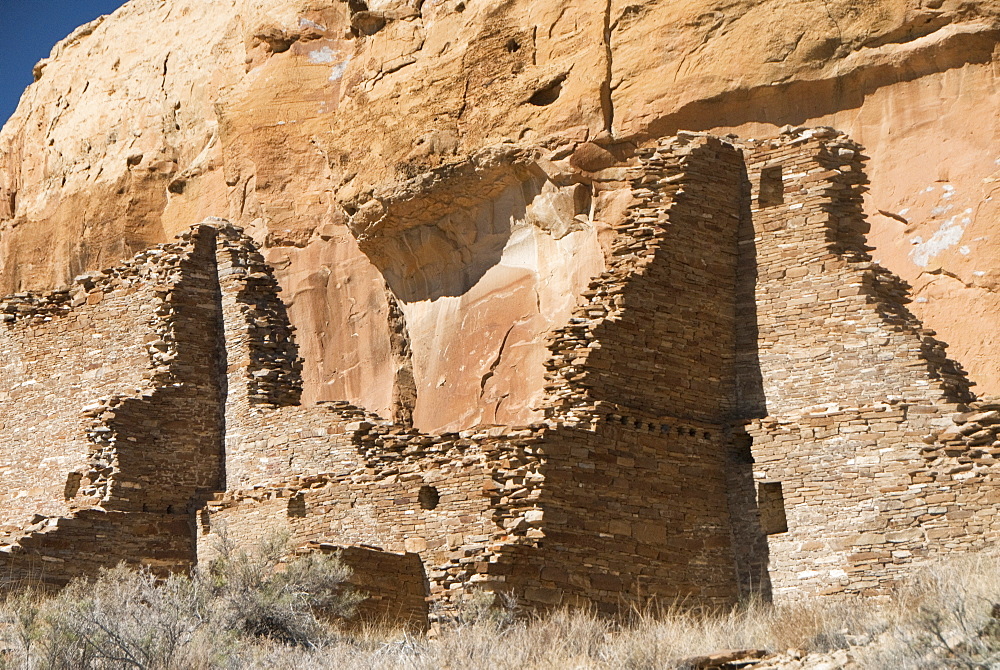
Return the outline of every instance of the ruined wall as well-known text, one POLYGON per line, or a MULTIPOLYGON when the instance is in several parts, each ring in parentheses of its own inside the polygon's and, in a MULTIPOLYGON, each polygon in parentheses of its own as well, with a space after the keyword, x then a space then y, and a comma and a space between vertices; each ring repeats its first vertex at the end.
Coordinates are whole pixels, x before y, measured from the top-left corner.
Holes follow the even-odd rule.
POLYGON ((366 624, 383 625, 389 622, 420 632, 426 631, 428 621, 427 585, 422 562, 414 553, 398 554, 376 550, 365 547, 337 547, 322 544, 318 545, 306 545, 299 550, 303 552, 316 551, 335 554, 351 572, 345 583, 363 598, 357 605, 355 615, 350 623, 363 628, 366 624))
POLYGON ((193 511, 205 493, 220 486, 222 421, 218 292, 214 266, 214 230, 204 227, 191 230, 179 242, 150 250, 117 267, 78 278, 72 288, 43 296, 24 294, 6 303, 5 336, 10 344, 7 373, 30 372, 32 379, 11 380, 11 388, 45 389, 46 385, 60 385, 37 395, 19 395, 17 405, 8 406, 4 458, 24 460, 11 470, 13 492, 26 492, 6 505, 4 552, 9 555, 8 579, 43 579, 56 584, 123 560, 168 570, 186 569, 194 563, 193 511), (43 371, 51 374, 46 383, 32 380, 43 371), (32 499, 32 493, 50 498, 44 505, 32 499), (31 463, 42 459, 42 477, 31 463))
POLYGON ((351 231, 370 258, 410 259, 413 277, 387 264, 384 320, 395 358, 388 366, 396 392, 390 419, 344 401, 303 403, 303 362, 275 274, 252 238, 217 219, 103 274, 82 277, 70 291, 8 298, 0 338, 5 355, 6 404, 10 487, 5 551, 14 577, 40 573, 54 584, 124 559, 177 571, 211 559, 223 537, 245 548, 279 532, 301 547, 353 555, 354 582, 372 595, 368 616, 396 612, 406 620, 448 617, 474 588, 513 592, 528 609, 582 604, 610 614, 655 600, 724 607, 742 596, 884 591, 913 565, 938 553, 980 547, 1000 534, 995 458, 1000 455, 1000 404, 974 400, 963 371, 905 307, 907 286, 867 256, 861 198, 866 183, 861 148, 835 131, 794 129, 775 140, 745 144, 688 132, 639 149, 626 161, 597 161, 587 176, 592 215, 576 214, 579 194, 544 160, 506 153, 437 174, 430 195, 455 178, 450 197, 492 184, 487 194, 429 207, 418 188, 382 202, 351 231), (558 290, 578 303, 551 311, 565 322, 549 331, 499 296, 468 302, 479 279, 514 267, 524 270, 522 290, 558 290), (523 374, 538 422, 441 431, 442 425, 481 417, 491 376, 523 374), (427 396, 431 342, 447 355, 480 357, 479 342, 495 342, 504 313, 508 329, 498 346, 524 347, 427 396), (578 288, 584 266, 546 277, 537 263, 546 244, 595 245, 601 226, 601 257, 608 259, 578 288), (455 332, 431 329, 424 320, 446 315, 455 332), (468 255, 453 254, 463 230, 470 234, 468 255), (439 268, 423 245, 449 250, 439 268), (442 405, 432 421, 420 408, 430 398, 442 405), (573 220, 581 226, 558 231, 547 224, 573 220), (31 453, 45 453, 44 467, 32 469, 31 453), (71 348, 60 360, 42 347, 71 348), (535 370, 542 347, 550 357, 535 370))
MULTIPOLYGON (((738 223, 742 212, 745 175, 741 154, 731 146, 711 136, 690 135, 661 142, 658 146, 640 151, 634 166, 604 171, 628 185, 632 201, 623 220, 616 226, 609 269, 594 279, 569 324, 553 332, 552 357, 547 363, 551 395, 548 416, 564 418, 592 415, 596 403, 649 418, 680 417, 720 423, 732 409, 735 301, 738 223)), ((604 189, 615 189, 615 182, 603 182, 604 189)))
POLYGON ((755 256, 758 269, 756 308, 759 336, 757 346, 769 413, 781 414, 831 402, 863 404, 894 398, 931 402, 965 402, 971 399, 964 375, 945 357, 942 345, 905 309, 907 285, 872 262, 863 237, 869 228, 862 210, 862 197, 867 184, 861 146, 828 130, 811 130, 751 149, 749 168, 754 189, 755 256))
MULTIPOLYGON (((775 596, 883 590, 915 563, 937 552, 982 545, 986 523, 969 520, 981 513, 992 519, 994 508, 987 488, 968 510, 954 503, 972 467, 924 457, 940 431, 953 424, 952 415, 973 399, 961 367, 945 357, 944 346, 907 311, 907 285, 871 261, 863 242, 867 224, 860 205, 866 182, 861 147, 830 129, 800 130, 748 147, 748 169, 753 188, 753 248, 757 269, 755 304, 757 319, 757 350, 768 416, 750 421, 753 467, 761 509, 759 520, 768 540, 766 549, 755 543, 758 563, 769 562, 775 596), (947 545, 940 538, 962 538, 947 545)), ((976 479, 984 486, 992 476, 984 473, 976 479)))
POLYGON ((152 285, 136 282, 136 286, 95 286, 88 295, 86 280, 48 298, 25 293, 4 301, 4 323, 0 328, 4 364, 0 370, 3 445, 2 498, 3 528, 7 533, 23 526, 34 514, 58 516, 69 512, 67 484, 72 471, 82 476, 95 445, 88 439, 86 417, 81 412, 98 397, 149 387, 143 375, 152 367, 144 336, 159 337, 154 327, 156 306, 160 303, 152 285), (134 328, 120 327, 130 321, 134 328))
POLYGON ((199 552, 201 560, 211 559, 220 535, 244 547, 254 546, 275 533, 288 535, 295 546, 306 542, 375 547, 393 553, 418 555, 426 574, 427 590, 439 610, 454 607, 473 584, 486 579, 484 567, 497 560, 495 554, 502 545, 526 541, 536 531, 540 516, 530 528, 524 517, 537 508, 538 475, 526 477, 521 459, 532 440, 532 430, 510 431, 505 436, 471 431, 461 434, 429 435, 381 421, 343 403, 313 408, 285 408, 268 416, 282 421, 262 425, 261 442, 282 450, 282 458, 267 457, 269 466, 241 489, 231 489, 210 502, 200 516, 199 552), (328 450, 321 464, 314 463, 303 472, 293 467, 302 460, 295 455, 315 454, 324 444, 328 450), (340 426, 339 435, 303 436, 303 426, 340 426))
POLYGON ((593 603, 603 611, 616 611, 625 602, 679 598, 710 604, 726 604, 736 599, 726 481, 728 435, 725 429, 734 380, 734 324, 738 224, 741 218, 745 177, 741 155, 729 144, 708 136, 684 135, 639 151, 628 167, 612 167, 595 173, 597 188, 607 192, 629 189, 630 203, 614 230, 608 270, 594 278, 568 323, 550 337, 548 421, 558 427, 547 433, 542 468, 545 543, 537 556, 525 557, 537 570, 513 576, 549 603, 593 603))
MULTIPOLYGON (((595 277, 565 326, 550 337, 548 426, 482 429, 431 435, 386 422, 342 403, 320 408, 236 404, 226 411, 230 435, 227 470, 233 490, 210 504, 202 518, 202 551, 211 552, 212 534, 223 532, 242 544, 254 543, 275 530, 290 533, 294 540, 376 546, 391 552, 417 552, 426 567, 430 597, 445 614, 473 586, 514 592, 527 608, 591 604, 608 613, 656 599, 686 598, 701 604, 729 604, 737 598, 726 493, 728 434, 722 414, 732 405, 737 236, 746 181, 739 154, 732 146, 713 138, 693 136, 664 143, 642 154, 631 167, 606 170, 595 179, 602 190, 629 192, 631 201, 613 234, 614 269, 595 277), (710 416, 712 420, 681 418, 692 414, 710 416)), ((387 244, 394 233, 376 227, 400 222, 390 217, 359 233, 362 248, 387 244)), ((228 343, 238 343, 246 321, 225 299, 228 343)), ((242 403, 235 386, 244 382, 230 374, 230 402, 242 403)), ((450 345, 465 346, 467 333, 457 332, 450 345)))

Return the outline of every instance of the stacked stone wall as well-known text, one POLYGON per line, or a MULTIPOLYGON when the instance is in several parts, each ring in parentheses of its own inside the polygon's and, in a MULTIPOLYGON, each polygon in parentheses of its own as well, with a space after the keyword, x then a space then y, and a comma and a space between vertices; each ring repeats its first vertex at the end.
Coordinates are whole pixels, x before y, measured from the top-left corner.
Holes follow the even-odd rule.
POLYGON ((963 372, 944 356, 943 347, 905 308, 908 286, 873 262, 866 251, 863 234, 868 227, 861 205, 866 183, 861 146, 832 132, 836 136, 821 139, 815 135, 760 144, 750 151, 748 169, 753 192, 754 247, 758 274, 755 300, 759 337, 756 345, 770 414, 781 414, 827 403, 862 405, 891 398, 927 403, 962 403, 973 399, 963 372), (778 204, 761 204, 760 183, 767 168, 780 168, 784 198, 778 204))
POLYGON ((371 624, 401 626, 419 632, 426 631, 429 617, 427 597, 427 584, 422 562, 415 553, 398 554, 356 546, 350 547, 338 547, 326 544, 303 545, 301 552, 317 551, 326 554, 335 554, 351 572, 346 585, 364 598, 358 604, 355 614, 349 623, 359 627, 371 624))
POLYGON ((727 497, 730 443, 728 422, 735 410, 737 283, 738 235, 745 212, 746 177, 741 153, 719 138, 688 134, 640 150, 630 166, 603 171, 603 188, 630 188, 633 202, 616 231, 608 271, 595 278, 568 326, 554 331, 550 347, 550 401, 545 414, 568 438, 546 447, 544 491, 546 547, 558 547, 559 555, 540 568, 541 582, 530 584, 549 601, 596 602, 601 609, 614 610, 627 600, 686 598, 702 604, 730 604, 737 596, 727 497))
MULTIPOLYGON (((685 598, 697 604, 730 604, 737 597, 727 504, 728 415, 732 406, 737 235, 746 180, 738 150, 714 137, 690 136, 643 151, 634 166, 610 174, 606 186, 632 188, 634 202, 616 233, 613 270, 595 279, 567 326, 553 335, 548 424, 516 429, 502 427, 431 436, 386 422, 343 404, 317 408, 264 406, 243 399, 239 342, 254 309, 226 296, 241 296, 241 289, 222 290, 231 363, 227 412, 229 492, 206 508, 203 548, 221 528, 239 544, 259 542, 266 532, 288 532, 296 541, 377 546, 391 552, 417 552, 426 566, 430 596, 443 611, 451 608, 472 586, 513 592, 528 607, 590 604, 609 612, 655 599, 685 598), (421 496, 432 488, 434 509, 421 496)), ((242 262, 219 261, 223 282, 240 280, 242 262)))
POLYGON ((567 326, 555 330, 551 336, 546 417, 568 421, 591 420, 606 408, 649 417, 681 417, 721 423, 732 410, 735 341, 737 237, 746 179, 741 155, 732 145, 712 136, 684 135, 641 150, 632 165, 617 169, 621 182, 604 182, 603 188, 627 187, 633 200, 623 220, 616 226, 607 271, 594 279, 567 326))
POLYGON ((510 589, 548 606, 563 605, 592 606, 605 613, 617 613, 630 607, 681 600, 703 606, 730 606, 737 597, 726 496, 725 434, 716 425, 677 420, 662 424, 615 415, 602 419, 593 430, 566 426, 546 431, 537 451, 545 456, 538 471, 545 479, 538 501, 542 513, 533 519, 544 539, 534 553, 516 546, 521 561, 511 561, 512 571, 505 576, 510 589))
POLYGON ((927 458, 939 432, 953 424, 952 416, 974 398, 960 366, 945 357, 944 346, 906 309, 907 287, 901 280, 871 261, 863 242, 867 226, 861 206, 865 183, 862 148, 833 130, 798 130, 773 141, 759 143, 746 148, 752 192, 753 239, 742 245, 754 258, 757 269, 754 302, 756 340, 753 355, 758 359, 767 412, 746 412, 758 496, 763 499, 780 489, 782 499, 767 502, 782 507, 788 526, 768 536, 766 546, 751 537, 761 532, 760 517, 736 530, 753 549, 742 571, 751 578, 770 579, 777 597, 801 596, 808 593, 883 592, 916 563, 943 550, 980 547, 996 506, 987 499, 996 494, 981 490, 975 504, 964 510, 954 501, 972 491, 964 482, 972 469, 927 458), (943 544, 941 537, 962 539, 943 544), (759 573, 769 563, 769 576, 759 573))
POLYGON ((78 278, 72 288, 45 295, 21 294, 5 301, 4 341, 10 355, 5 373, 31 377, 9 385, 28 391, 12 395, 18 406, 8 408, 4 459, 24 458, 10 473, 31 480, 14 482, 12 489, 30 494, 5 506, 5 536, 0 549, 8 555, 7 578, 59 583, 124 561, 168 571, 190 569, 195 559, 193 515, 197 501, 220 486, 222 422, 218 291, 213 262, 214 229, 198 226, 175 243, 152 249, 117 267, 78 278), (30 499, 32 490, 50 498, 48 507, 30 499), (41 461, 36 473, 30 463, 41 461), (46 372, 45 382, 35 378, 46 372))
POLYGON ((88 468, 88 460, 95 447, 88 437, 83 412, 98 397, 148 386, 144 377, 151 367, 143 336, 157 336, 151 325, 158 300, 152 286, 142 285, 103 286, 106 291, 86 289, 82 281, 71 290, 44 297, 20 294, 2 302, 4 324, 0 326, 0 355, 4 356, 0 374, 3 449, 0 498, 4 533, 11 533, 25 525, 34 515, 59 516, 71 512, 65 491, 72 472, 81 476, 88 468), (126 322, 136 323, 136 330, 120 327, 126 322))
POLYGON ((550 333, 544 422, 525 426, 480 426, 458 433, 428 434, 344 402, 301 405, 301 362, 278 284, 253 241, 221 220, 211 221, 114 269, 79 278, 72 288, 44 295, 20 294, 0 303, 1 411, 4 541, 10 577, 57 584, 123 560, 176 572, 212 558, 222 536, 245 548, 281 533, 302 551, 337 551, 353 569, 352 583, 370 595, 364 614, 422 622, 450 615, 474 589, 511 592, 530 610, 574 604, 610 613, 655 601, 726 607, 742 596, 885 591, 916 564, 940 553, 982 547, 1000 534, 996 468, 1000 450, 1000 404, 974 400, 961 368, 906 309, 907 285, 872 262, 864 246, 863 157, 860 146, 826 128, 745 145, 691 133, 640 149, 628 163, 593 174, 595 189, 630 193, 631 203, 611 232, 607 271, 594 278, 566 325, 550 333))
POLYGON ((161 289, 162 301, 155 312, 163 333, 159 339, 144 338, 155 370, 149 380, 152 389, 138 394, 118 395, 97 401, 100 407, 87 409, 95 421, 90 433, 99 450, 90 460, 97 467, 111 467, 112 473, 101 503, 107 509, 147 512, 158 511, 191 513, 196 502, 222 485, 222 365, 223 351, 218 286, 214 263, 215 229, 205 225, 187 232, 176 245, 164 247, 161 264, 169 263, 168 289, 161 289))

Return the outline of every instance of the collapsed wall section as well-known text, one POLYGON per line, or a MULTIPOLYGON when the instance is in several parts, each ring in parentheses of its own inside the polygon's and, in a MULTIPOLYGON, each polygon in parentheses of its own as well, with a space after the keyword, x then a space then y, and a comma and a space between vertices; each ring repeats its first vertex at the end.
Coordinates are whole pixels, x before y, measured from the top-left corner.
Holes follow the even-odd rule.
MULTIPOLYGON (((499 510, 494 504, 501 494, 523 490, 523 475, 512 463, 531 441, 531 431, 502 436, 483 434, 429 436, 369 417, 345 404, 318 408, 313 415, 286 415, 284 422, 267 424, 260 434, 268 442, 281 445, 288 455, 311 450, 318 442, 313 438, 300 436, 303 423, 335 425, 356 411, 363 419, 340 424, 341 433, 325 438, 333 450, 342 439, 348 443, 307 474, 288 471, 244 489, 231 490, 209 502, 201 516, 200 556, 210 558, 218 536, 224 536, 241 546, 253 546, 273 534, 288 534, 293 544, 312 543, 373 548, 392 554, 417 558, 421 566, 420 591, 434 602, 436 612, 454 609, 468 593, 468 587, 485 579, 485 570, 498 546, 526 537, 528 528, 514 510, 533 506, 537 494, 520 496, 507 510, 499 510)), ((395 572, 373 578, 371 564, 355 566, 357 580, 411 583, 401 593, 413 591, 412 578, 395 572)), ((389 607, 406 607, 383 593, 389 607)), ((373 592, 371 583, 364 590, 373 592)))
MULTIPOLYGON (((727 605, 748 594, 881 592, 918 562, 941 552, 979 547, 999 534, 995 465, 1000 453, 1000 404, 974 402, 962 370, 906 309, 906 285, 870 261, 864 246, 863 157, 859 146, 831 130, 817 128, 738 149, 723 139, 687 133, 639 150, 630 163, 593 173, 591 188, 629 194, 629 204, 610 232, 607 263, 548 338, 540 423, 433 432, 417 430, 421 366, 414 352, 413 289, 432 290, 429 274, 411 287, 389 276, 392 325, 400 402, 397 424, 341 401, 301 405, 301 362, 275 276, 250 238, 223 221, 212 221, 107 273, 82 277, 73 289, 42 296, 22 294, 6 301, 0 331, 9 418, 5 423, 9 480, 5 546, 11 575, 60 583, 123 559, 167 570, 184 570, 212 555, 223 536, 244 547, 283 532, 297 545, 352 556, 355 584, 372 596, 368 614, 424 621, 452 613, 476 588, 514 593, 529 609, 579 604, 605 612, 678 599, 693 605, 727 605), (60 360, 45 348, 66 349, 60 360)), ((523 165, 490 196, 494 205, 510 196, 536 214, 570 196, 523 165)), ((416 224, 377 239, 400 253, 441 227, 441 212, 424 212, 411 201, 416 224)), ((501 245, 498 258, 539 235, 538 220, 516 246, 501 245)), ((474 328, 449 342, 460 349, 480 332, 474 328)), ((453 399, 483 400, 460 384, 453 399)), ((497 357, 479 390, 504 366, 497 357)))
POLYGON ((253 242, 234 229, 219 235, 218 258, 223 320, 228 360, 226 415, 226 493, 215 496, 199 514, 199 553, 202 560, 210 559, 220 538, 248 548, 275 534, 287 534, 293 544, 315 543, 341 547, 364 546, 386 552, 354 566, 354 582, 381 604, 375 611, 385 614, 412 613, 412 594, 457 602, 462 588, 474 574, 471 556, 485 553, 487 544, 506 530, 490 506, 491 465, 497 464, 489 436, 427 435, 405 426, 398 426, 342 401, 306 406, 298 405, 300 364, 289 324, 272 273, 253 242), (266 393, 260 393, 260 380, 271 380, 266 393), (414 559, 421 567, 418 576, 408 567, 414 559), (398 592, 385 587, 391 583, 405 584, 398 592))
POLYGON ((799 137, 761 143, 748 151, 748 164, 753 190, 754 245, 758 274, 755 300, 759 332, 757 347, 769 413, 779 415, 829 403, 861 405, 891 399, 920 403, 961 403, 972 399, 964 372, 944 355, 944 347, 906 308, 908 286, 872 261, 864 245, 868 228, 861 202, 867 184, 861 146, 832 131, 816 130, 799 137))
MULTIPOLYGON (((640 150, 635 166, 615 169, 634 199, 623 222, 616 229, 608 270, 594 278, 568 325, 554 330, 550 346, 553 356, 546 362, 549 397, 546 410, 547 418, 582 422, 611 412, 653 419, 668 417, 696 419, 719 425, 733 410, 736 292, 737 234, 742 213, 745 172, 740 152, 716 137, 690 134, 662 141, 658 146, 640 150)), ((619 186, 606 181, 605 189, 619 186)))
POLYGON ((151 325, 159 299, 151 286, 126 280, 120 286, 97 286, 87 278, 70 289, 45 296, 21 293, 4 300, 0 342, 3 364, 0 368, 0 411, 2 415, 3 470, 0 474, 0 507, 3 518, 3 532, 10 533, 24 527, 33 515, 62 516, 71 512, 67 487, 75 492, 71 473, 81 476, 87 470, 88 458, 95 447, 87 435, 83 410, 98 397, 148 387, 144 375, 151 367, 144 336, 159 336, 151 325), (123 322, 135 323, 135 328, 121 328, 123 322))
POLYGON ((683 600, 704 605, 730 605, 738 597, 727 499, 730 437, 727 422, 734 408, 737 236, 743 215, 746 180, 741 153, 726 141, 705 135, 683 134, 639 151, 631 165, 599 172, 602 188, 629 188, 633 200, 615 231, 608 270, 594 279, 568 324, 551 334, 546 418, 554 428, 547 432, 541 469, 546 481, 539 500, 544 512, 545 543, 537 555, 522 558, 535 566, 536 583, 524 578, 532 572, 522 569, 520 592, 536 588, 550 603, 590 604, 610 613, 640 602, 683 600))

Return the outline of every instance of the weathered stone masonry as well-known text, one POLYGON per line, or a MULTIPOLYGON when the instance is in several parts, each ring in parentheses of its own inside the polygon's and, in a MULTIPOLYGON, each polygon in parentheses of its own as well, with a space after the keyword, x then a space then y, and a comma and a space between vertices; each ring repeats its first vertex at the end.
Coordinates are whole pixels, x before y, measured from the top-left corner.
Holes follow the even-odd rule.
POLYGON ((636 203, 618 228, 611 268, 596 280, 568 326, 552 334, 547 423, 518 428, 497 427, 457 434, 425 435, 345 407, 264 409, 239 407, 226 422, 234 443, 228 459, 237 458, 235 443, 249 447, 259 468, 238 482, 241 487, 209 505, 210 526, 223 523, 228 533, 247 543, 278 526, 304 541, 375 545, 391 551, 415 551, 425 563, 431 599, 446 608, 472 584, 513 591, 526 603, 537 606, 592 603, 608 611, 653 597, 689 597, 699 602, 723 604, 736 599, 736 581, 731 549, 726 493, 726 416, 733 382, 735 250, 744 178, 739 152, 716 139, 701 139, 650 153, 646 163, 617 173, 617 183, 636 190, 636 203), (316 437, 333 416, 345 422, 336 432, 348 439, 316 437), (640 326, 650 322, 673 334, 665 339, 640 326), (672 310, 658 310, 655 305, 662 295, 671 295, 672 310), (730 177, 720 187, 706 164, 730 177), (691 169, 682 164, 686 153, 701 157, 691 169), (668 367, 678 372, 665 380, 653 371, 668 367), (433 490, 433 507, 421 496, 433 490), (678 194, 679 183, 686 179, 687 193, 678 194))
POLYGON ((12 556, 8 574, 58 583, 120 560, 137 561, 165 570, 185 569, 194 563, 189 519, 198 501, 221 485, 222 392, 218 365, 222 348, 211 227, 196 228, 178 242, 139 254, 133 261, 103 273, 79 277, 71 289, 42 296, 20 294, 4 302, 5 322, 0 337, 5 350, 4 388, 10 389, 4 412, 5 544, 0 549, 12 556))
POLYGON ((974 400, 960 366, 946 358, 943 345, 906 310, 908 286, 872 261, 863 243, 867 225, 860 204, 865 183, 862 147, 833 131, 821 129, 794 132, 753 147, 748 162, 753 198, 754 239, 745 243, 755 249, 757 274, 755 301, 758 357, 766 405, 746 426, 753 439, 754 477, 764 498, 782 494, 788 531, 767 535, 769 573, 776 596, 799 596, 810 593, 879 592, 928 556, 983 546, 995 537, 998 494, 995 484, 993 414, 961 413, 974 400))
MULTIPOLYGON (((339 552, 355 571, 354 583, 371 595, 365 611, 372 616, 395 615, 421 624, 455 607, 474 588, 511 591, 529 608, 587 603, 609 613, 654 599, 723 606, 752 591, 777 596, 883 590, 915 564, 937 553, 981 546, 997 534, 994 456, 1000 455, 1000 407, 974 400, 961 369, 905 308, 906 286, 867 256, 861 202, 865 181, 861 148, 835 131, 798 129, 773 140, 744 143, 689 133, 641 149, 626 163, 584 176, 596 199, 624 196, 628 204, 612 224, 603 272, 593 278, 567 323, 549 333, 541 421, 527 426, 480 426, 457 433, 427 434, 412 428, 404 411, 398 424, 342 401, 302 405, 301 362, 275 277, 252 240, 219 219, 196 226, 174 243, 155 248, 112 270, 79 278, 71 289, 45 295, 19 294, 3 302, 1 396, 4 547, 13 577, 38 577, 56 584, 122 560, 180 571, 212 556, 219 535, 246 546, 277 530, 305 549, 339 552)), ((394 308, 392 327, 405 334, 405 314, 394 308)))

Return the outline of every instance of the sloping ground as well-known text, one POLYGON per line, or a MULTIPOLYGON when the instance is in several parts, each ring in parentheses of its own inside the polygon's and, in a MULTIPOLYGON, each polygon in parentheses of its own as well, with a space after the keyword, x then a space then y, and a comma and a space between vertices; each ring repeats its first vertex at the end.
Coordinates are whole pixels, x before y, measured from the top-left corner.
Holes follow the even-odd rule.
MULTIPOLYGON (((59 285, 83 270, 99 268, 173 236, 186 222, 217 214, 245 227, 263 244, 278 272, 308 365, 304 371, 306 400, 343 398, 386 414, 397 398, 399 337, 385 325, 392 312, 380 266, 361 253, 347 226, 356 216, 367 217, 410 177, 458 162, 504 140, 541 150, 565 179, 626 154, 634 144, 682 129, 738 129, 743 136, 773 135, 781 124, 821 123, 842 128, 869 149, 873 189, 867 199, 876 258, 916 286, 915 314, 945 340, 986 392, 1000 391, 1000 371, 991 354, 1000 308, 992 185, 997 177, 995 52, 999 23, 994 3, 951 0, 662 2, 657 0, 564 2, 399 2, 251 0, 207 4, 193 0, 134 0, 108 18, 86 26, 56 47, 0 138, 0 292, 59 285)), ((475 286, 475 296, 511 292, 524 277, 497 272, 475 286)), ((515 343, 502 343, 457 363, 487 368, 515 343)), ((616 217, 612 210, 589 212, 596 230, 616 217)), ((409 319, 429 315, 422 300, 403 308, 409 319)), ((529 268, 542 285, 545 269, 529 268)), ((484 312, 483 321, 505 317, 484 312)))

